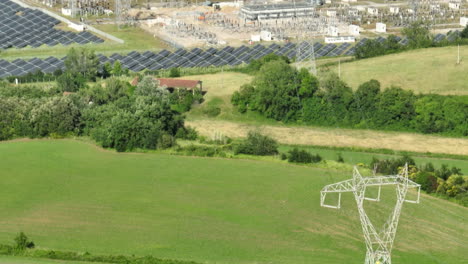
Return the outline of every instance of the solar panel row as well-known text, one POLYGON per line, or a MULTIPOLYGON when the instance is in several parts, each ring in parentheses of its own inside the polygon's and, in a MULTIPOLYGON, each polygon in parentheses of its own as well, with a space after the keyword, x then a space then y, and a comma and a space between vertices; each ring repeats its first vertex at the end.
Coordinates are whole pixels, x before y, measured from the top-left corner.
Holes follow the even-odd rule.
POLYGON ((67 45, 74 43, 82 44, 91 43, 101 43, 105 41, 87 32, 74 33, 60 30, 54 28, 60 21, 38 10, 31 9, 22 7, 12 1, 6 0, 0 0, 0 49, 14 48, 23 48, 27 46, 36 47, 43 45, 54 46, 58 44, 67 45))
MULTIPOLYGON (((284 45, 273 44, 266 46, 258 44, 252 47, 243 45, 236 48, 228 46, 220 49, 212 48, 205 50, 198 48, 190 49, 179 49, 173 52, 165 50, 156 53, 151 51, 141 53, 133 51, 125 55, 117 54, 113 54, 109 56, 97 55, 102 66, 107 63, 113 64, 116 61, 120 61, 122 67, 137 72, 145 69, 154 70, 168 69, 178 67, 184 68, 216 66, 215 67, 228 65, 233 66, 251 62, 252 60, 261 58, 269 54, 274 54, 287 56, 291 59, 295 58, 299 49, 301 53, 299 60, 306 60, 310 58, 312 54, 312 50, 311 43, 305 42, 300 43, 288 43, 284 45)), ((64 58, 59 59, 52 57, 45 59, 41 59, 35 58, 27 60, 18 59, 13 61, 0 60, 0 77, 16 76, 20 76, 40 70, 46 73, 53 73, 55 70, 64 68, 64 58)), ((340 45, 330 44, 314 43, 314 52, 316 58, 327 56, 331 57, 345 55, 347 56, 354 55, 356 48, 364 44, 368 39, 364 38, 354 45, 346 43, 340 45)), ((406 45, 409 40, 405 39, 398 38, 402 45, 406 45)), ((445 39, 446 35, 438 34, 434 39, 445 39)), ((458 32, 452 32, 449 36, 457 36, 458 32)))

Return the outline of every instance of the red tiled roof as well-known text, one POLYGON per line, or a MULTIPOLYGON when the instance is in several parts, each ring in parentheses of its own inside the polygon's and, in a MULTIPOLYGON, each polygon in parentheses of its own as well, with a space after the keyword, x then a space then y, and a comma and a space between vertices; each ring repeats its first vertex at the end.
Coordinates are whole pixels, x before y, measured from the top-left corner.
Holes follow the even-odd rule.
MULTIPOLYGON (((174 88, 194 88, 201 82, 198 80, 185 80, 181 79, 163 78, 155 78, 161 83, 158 85, 174 88)), ((138 85, 139 81, 139 79, 137 75, 131 82, 130 82, 132 86, 134 86, 138 85)))
POLYGON ((198 80, 187 80, 177 79, 161 78, 156 79, 159 80, 161 86, 171 87, 178 88, 194 88, 201 82, 198 80))

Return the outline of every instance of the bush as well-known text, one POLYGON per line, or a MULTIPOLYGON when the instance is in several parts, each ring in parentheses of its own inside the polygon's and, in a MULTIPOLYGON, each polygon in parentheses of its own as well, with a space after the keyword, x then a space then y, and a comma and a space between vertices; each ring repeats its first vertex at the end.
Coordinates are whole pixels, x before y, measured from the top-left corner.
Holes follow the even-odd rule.
POLYGON ((25 250, 28 248, 34 248, 35 245, 33 241, 29 241, 27 236, 22 232, 21 232, 15 237, 14 242, 15 240, 15 244, 14 246, 15 250, 20 251, 20 252, 25 250))
POLYGON ((170 70, 169 77, 173 78, 178 77, 182 76, 181 75, 179 68, 171 68, 170 70))
POLYGON ((221 108, 215 105, 208 105, 203 111, 204 114, 210 117, 214 117, 218 116, 221 112, 221 108))
POLYGON ((298 148, 294 148, 294 149, 289 151, 288 161, 294 163, 316 163, 321 161, 322 157, 319 155, 314 155, 304 150, 299 150, 298 148))
POLYGON ((179 128, 176 134, 176 138, 190 140, 195 140, 198 138, 198 134, 196 130, 194 128, 188 127, 182 127, 180 128, 179 128))
POLYGON ((339 153, 337 158, 337 162, 342 163, 344 163, 344 159, 341 154, 342 153, 339 153))
POLYGON ((236 146, 235 151, 235 155, 240 153, 244 154, 257 155, 265 156, 266 155, 274 155, 278 153, 278 143, 273 139, 267 136, 265 136, 257 132, 249 132, 247 139, 246 139, 238 145, 236 146))

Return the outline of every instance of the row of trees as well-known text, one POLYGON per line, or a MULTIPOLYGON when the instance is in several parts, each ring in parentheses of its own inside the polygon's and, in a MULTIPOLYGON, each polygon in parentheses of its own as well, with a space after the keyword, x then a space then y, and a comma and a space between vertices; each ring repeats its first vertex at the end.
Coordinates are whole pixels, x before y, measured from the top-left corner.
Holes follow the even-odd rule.
POLYGON ((280 59, 268 62, 261 68, 252 82, 243 86, 233 94, 231 101, 241 113, 248 110, 260 112, 267 117, 284 122, 299 122, 316 125, 395 130, 400 131, 413 131, 425 133, 441 133, 459 136, 468 136, 468 104, 462 97, 456 96, 424 95, 415 95, 412 91, 404 90, 398 87, 392 87, 382 90, 379 81, 372 80, 362 84, 355 92, 335 74, 331 74, 320 81, 305 69, 297 70, 280 59))
POLYGON ((402 167, 407 163, 409 166, 409 178, 421 185, 421 189, 422 189, 429 193, 435 193, 442 196, 455 199, 464 206, 468 206, 468 176, 463 176, 460 168, 454 167, 450 168, 444 164, 438 169, 435 168, 431 162, 420 166, 417 166, 414 160, 408 156, 404 156, 396 159, 381 159, 373 158, 373 159, 370 165, 371 168, 376 168, 378 173, 387 174, 397 174, 402 167))
POLYGON ((171 94, 165 88, 159 87, 158 82, 150 77, 145 77, 135 88, 125 82, 115 78, 109 78, 103 83, 80 89, 76 94, 62 95, 58 89, 45 90, 41 88, 32 86, 25 86, 13 87, 9 84, 4 83, 0 85, 0 141, 17 137, 43 137, 47 136, 58 137, 69 135, 79 135, 90 136, 105 147, 116 148, 119 152, 139 148, 147 148, 151 149, 171 147, 174 143, 176 135, 186 135, 182 113, 188 110, 194 101, 202 99, 201 94, 184 91, 171 94))
POLYGON ((425 48, 439 46, 445 46, 455 44, 468 44, 468 26, 466 26, 457 39, 453 42, 446 40, 435 42, 431 33, 430 32, 430 25, 421 21, 417 21, 402 30, 402 34, 407 37, 408 41, 407 45, 400 45, 395 35, 390 35, 385 41, 381 42, 374 40, 368 40, 362 45, 356 48, 355 56, 358 59, 368 58, 383 55, 394 53, 410 49, 425 48))

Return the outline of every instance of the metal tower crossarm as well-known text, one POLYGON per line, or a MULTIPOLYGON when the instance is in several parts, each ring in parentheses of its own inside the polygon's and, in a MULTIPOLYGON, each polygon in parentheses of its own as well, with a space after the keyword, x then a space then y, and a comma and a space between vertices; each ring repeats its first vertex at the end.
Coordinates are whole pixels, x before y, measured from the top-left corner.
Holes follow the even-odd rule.
POLYGON ((367 249, 365 264, 391 264, 391 252, 397 228, 403 202, 415 203, 419 203, 420 197, 420 185, 412 181, 408 177, 408 166, 406 164, 401 173, 397 175, 384 176, 362 177, 355 166, 352 179, 343 181, 325 186, 321 191, 321 206, 330 208, 339 209, 341 206, 341 193, 350 192, 354 194, 358 209, 367 249), (384 226, 379 231, 374 226, 365 211, 363 204, 364 200, 375 201, 380 201, 381 187, 387 185, 396 185, 397 201, 395 207, 384 226), (370 198, 365 196, 366 188, 372 186, 378 186, 378 193, 376 198, 370 198), (331 193, 338 193, 338 201, 336 205, 325 204, 326 196, 331 193), (417 197, 414 201, 406 199, 406 194, 411 187, 417 189, 417 197))

